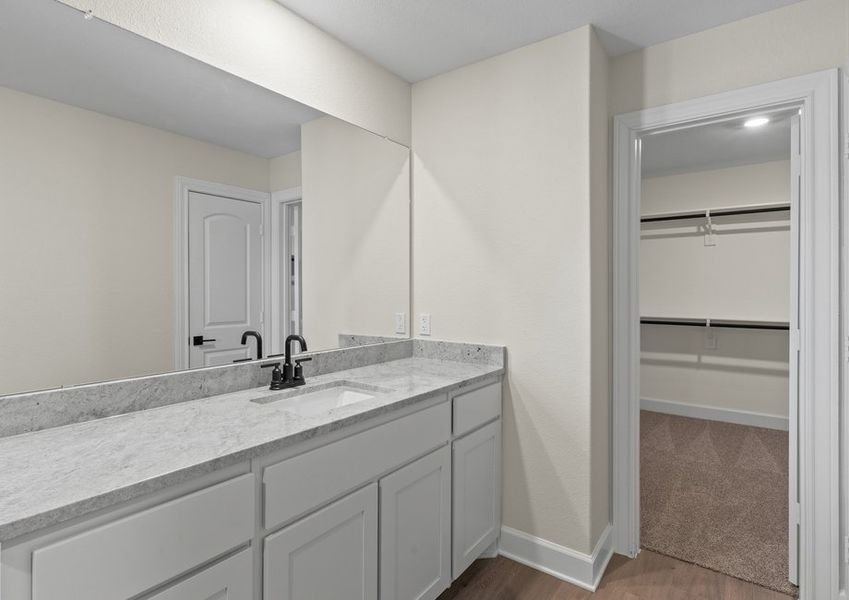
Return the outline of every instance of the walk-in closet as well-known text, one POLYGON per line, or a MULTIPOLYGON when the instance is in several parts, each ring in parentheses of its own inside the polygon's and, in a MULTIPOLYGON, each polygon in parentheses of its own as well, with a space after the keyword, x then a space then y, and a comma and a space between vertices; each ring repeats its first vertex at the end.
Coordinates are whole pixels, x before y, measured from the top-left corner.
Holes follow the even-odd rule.
POLYGON ((796 220, 798 197, 798 115, 793 110, 742 115, 719 122, 653 134, 642 139, 641 229, 639 282, 641 363, 640 368, 640 538, 642 547, 795 596, 797 536, 795 506, 796 365, 794 356, 798 244, 796 220))

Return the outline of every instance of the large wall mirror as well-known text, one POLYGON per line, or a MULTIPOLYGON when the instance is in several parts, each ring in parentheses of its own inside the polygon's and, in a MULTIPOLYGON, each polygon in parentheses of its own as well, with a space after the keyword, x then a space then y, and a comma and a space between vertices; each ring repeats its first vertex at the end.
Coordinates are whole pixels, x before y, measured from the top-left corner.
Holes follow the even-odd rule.
POLYGON ((281 353, 286 335, 302 334, 312 351, 406 336, 410 299, 410 242, 409 149, 99 20, 53 0, 7 0, 0 23, 0 175, 2 202, 0 221, 0 365, 0 395, 230 363, 258 357, 260 335, 263 355, 281 353))

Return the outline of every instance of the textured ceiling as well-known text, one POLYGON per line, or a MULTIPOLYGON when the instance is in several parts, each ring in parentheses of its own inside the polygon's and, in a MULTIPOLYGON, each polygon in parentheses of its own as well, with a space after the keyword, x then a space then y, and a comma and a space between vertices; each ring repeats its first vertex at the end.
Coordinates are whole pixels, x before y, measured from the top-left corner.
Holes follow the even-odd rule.
POLYGON ((311 108, 97 19, 86 20, 80 12, 54 0, 0 0, 2 11, 0 22, 0 85, 119 118, 170 131, 262 157, 275 157, 300 148, 300 125, 323 114, 311 108))
POLYGON ((613 56, 680 37, 790 4, 798 0, 430 0, 276 0, 291 10, 406 80, 414 82, 588 24, 594 25, 608 53, 613 56))
POLYGON ((747 117, 647 136, 642 139, 642 172, 644 177, 654 177, 759 163, 790 158, 790 118, 792 112, 784 111, 769 114, 771 122, 759 128, 744 128, 743 123, 747 117))

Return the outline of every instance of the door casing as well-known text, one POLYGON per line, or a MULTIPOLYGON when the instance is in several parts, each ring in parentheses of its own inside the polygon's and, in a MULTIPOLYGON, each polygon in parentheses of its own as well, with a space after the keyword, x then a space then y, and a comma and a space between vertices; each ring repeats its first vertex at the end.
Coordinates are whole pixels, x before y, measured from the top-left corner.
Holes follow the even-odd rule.
POLYGON ((799 427, 800 543, 799 577, 801 600, 838 597, 840 562, 839 475, 840 360, 839 307, 840 302, 838 69, 834 69, 621 115, 614 117, 613 164, 613 201, 614 251, 612 463, 613 473, 613 532, 615 552, 633 557, 639 552, 639 304, 638 300, 640 188, 641 176, 640 137, 645 134, 727 119, 756 110, 799 107, 802 121, 802 190, 800 196, 799 308, 800 312, 799 427))

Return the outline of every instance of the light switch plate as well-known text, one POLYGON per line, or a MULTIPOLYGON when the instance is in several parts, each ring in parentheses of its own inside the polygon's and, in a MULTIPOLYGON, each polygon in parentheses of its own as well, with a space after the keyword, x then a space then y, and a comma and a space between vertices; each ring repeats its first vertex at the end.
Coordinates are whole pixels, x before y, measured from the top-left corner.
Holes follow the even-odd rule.
POLYGON ((395 334, 406 334, 406 316, 404 312, 395 313, 395 334))
POLYGON ((427 336, 431 335, 431 315, 428 313, 421 313, 419 317, 419 334, 422 335, 427 336))

